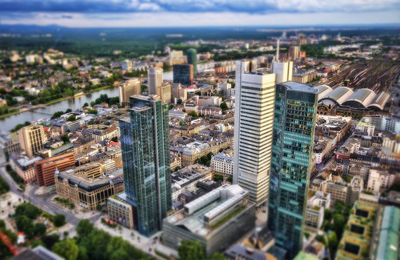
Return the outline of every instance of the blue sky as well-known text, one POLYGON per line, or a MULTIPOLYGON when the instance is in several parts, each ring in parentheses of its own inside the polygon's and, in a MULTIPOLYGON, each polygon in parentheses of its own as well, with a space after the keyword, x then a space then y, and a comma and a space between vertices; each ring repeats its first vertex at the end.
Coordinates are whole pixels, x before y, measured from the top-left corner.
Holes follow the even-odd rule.
POLYGON ((238 25, 242 26, 251 25, 271 26, 280 25, 324 25, 400 23, 400 0, 250 0, 136 0, 0 0, 0 21, 4 24, 33 24, 42 25, 55 24, 72 27, 136 27, 169 26, 215 26, 238 25))

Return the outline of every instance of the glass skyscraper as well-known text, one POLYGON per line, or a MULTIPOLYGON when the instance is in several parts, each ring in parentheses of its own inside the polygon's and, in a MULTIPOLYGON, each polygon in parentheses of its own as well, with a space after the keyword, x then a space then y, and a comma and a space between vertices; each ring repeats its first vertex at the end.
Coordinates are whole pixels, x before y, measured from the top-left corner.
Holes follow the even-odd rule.
POLYGON ((192 64, 193 66, 193 72, 194 76, 197 75, 197 53, 195 49, 191 48, 187 50, 187 58, 188 64, 192 64))
POLYGON ((171 209, 172 200, 171 198, 170 161, 169 127, 168 106, 162 104, 161 100, 153 96, 132 96, 130 100, 131 109, 129 111, 130 116, 120 120, 121 143, 126 200, 133 206, 134 224, 137 230, 141 233, 148 236, 153 234, 161 229, 162 219, 167 216, 167 212, 171 209))
POLYGON ((268 227, 274 233, 276 245, 286 249, 290 257, 295 256, 302 246, 303 224, 303 219, 306 208, 306 196, 310 174, 315 121, 317 106, 317 95, 314 89, 307 85, 294 82, 284 82, 276 85, 273 137, 271 164, 271 172, 269 202, 268 219, 268 227))

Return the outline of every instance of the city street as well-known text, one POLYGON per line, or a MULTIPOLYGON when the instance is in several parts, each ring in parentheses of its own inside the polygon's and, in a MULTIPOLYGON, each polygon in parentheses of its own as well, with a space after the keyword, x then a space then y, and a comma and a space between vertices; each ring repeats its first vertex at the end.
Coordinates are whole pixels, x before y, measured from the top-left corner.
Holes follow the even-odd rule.
POLYGON ((160 252, 165 255, 171 256, 178 258, 177 251, 166 246, 160 243, 159 239, 161 235, 161 232, 159 232, 150 237, 146 237, 140 234, 135 230, 128 229, 124 227, 120 226, 113 228, 107 226, 100 221, 102 220, 97 220, 95 223, 95 227, 106 231, 113 236, 119 236, 141 250, 159 259, 162 259, 155 252, 156 250, 160 252))
MULTIPOLYGON (((58 205, 50 201, 50 199, 55 193, 50 193, 42 195, 35 195, 36 190, 40 188, 35 185, 27 185, 24 192, 18 190, 17 188, 18 186, 6 171, 4 167, 0 167, 0 175, 9 183, 10 187, 10 191, 20 196, 25 200, 28 201, 34 205, 51 214, 61 214, 65 216, 66 222, 71 224, 75 227, 81 219, 77 217, 73 214, 69 212, 61 206, 58 205)), ((101 217, 101 213, 95 212, 93 216, 88 219, 94 223, 101 217)))

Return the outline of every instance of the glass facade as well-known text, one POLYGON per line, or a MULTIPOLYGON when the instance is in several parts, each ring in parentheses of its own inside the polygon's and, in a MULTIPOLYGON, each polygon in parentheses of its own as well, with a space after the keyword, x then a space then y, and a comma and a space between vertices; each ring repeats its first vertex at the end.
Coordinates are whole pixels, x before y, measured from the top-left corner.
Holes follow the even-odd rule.
POLYGON ((279 246, 285 248, 288 252, 289 256, 294 256, 301 250, 302 238, 303 217, 306 209, 306 196, 311 166, 310 166, 314 136, 314 129, 317 106, 317 97, 312 88, 306 85, 290 82, 276 85, 275 107, 272 150, 268 226, 270 230, 274 232, 276 243, 279 246))
POLYGON ((121 143, 125 189, 128 201, 133 206, 135 226, 139 232, 145 235, 151 235, 161 229, 162 220, 170 209, 172 204, 171 193, 169 139, 168 107, 162 104, 160 99, 155 100, 151 97, 138 96, 130 98, 131 109, 130 112, 130 118, 120 120, 121 143))

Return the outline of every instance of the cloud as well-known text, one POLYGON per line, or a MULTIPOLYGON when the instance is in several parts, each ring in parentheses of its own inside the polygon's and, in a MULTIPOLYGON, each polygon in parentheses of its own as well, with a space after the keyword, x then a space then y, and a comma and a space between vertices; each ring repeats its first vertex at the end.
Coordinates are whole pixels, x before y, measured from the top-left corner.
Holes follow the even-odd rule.
POLYGON ((169 12, 158 11, 157 13, 149 12, 119 13, 105 13, 101 14, 93 13, 65 13, 61 15, 58 13, 29 13, 29 16, 21 12, 19 16, 13 15, 9 17, 2 15, 2 24, 25 24, 48 25, 55 24, 68 27, 99 27, 103 28, 108 27, 182 27, 205 26, 264 26, 268 27, 273 26, 302 26, 325 25, 351 25, 400 23, 400 17, 396 9, 395 11, 382 11, 374 12, 371 16, 371 12, 346 13, 342 12, 296 13, 254 14, 245 13, 223 12, 220 13, 212 12, 195 13, 169 12))
POLYGON ((65 12, 88 13, 121 13, 144 12, 175 12, 179 13, 188 12, 194 13, 201 12, 214 12, 219 13, 224 12, 247 13, 293 13, 316 12, 353 12, 400 10, 400 0, 292 0, 193 0, 0 0, 0 9, 4 12, 65 12))

